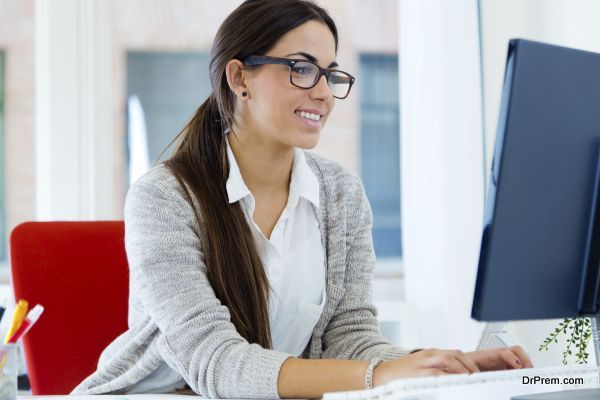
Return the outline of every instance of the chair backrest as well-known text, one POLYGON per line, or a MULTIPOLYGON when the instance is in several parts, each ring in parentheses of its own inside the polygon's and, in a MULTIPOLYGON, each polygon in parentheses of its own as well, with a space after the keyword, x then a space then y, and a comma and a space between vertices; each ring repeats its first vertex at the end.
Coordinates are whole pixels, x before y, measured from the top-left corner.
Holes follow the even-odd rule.
POLYGON ((100 353, 115 338, 127 329, 128 291, 128 267, 124 243, 124 221, 96 221, 92 222, 29 222, 19 225, 12 231, 10 239, 10 254, 13 286, 16 299, 27 299, 31 305, 42 304, 45 310, 39 321, 24 339, 25 356, 33 394, 67 394, 96 368, 100 353))

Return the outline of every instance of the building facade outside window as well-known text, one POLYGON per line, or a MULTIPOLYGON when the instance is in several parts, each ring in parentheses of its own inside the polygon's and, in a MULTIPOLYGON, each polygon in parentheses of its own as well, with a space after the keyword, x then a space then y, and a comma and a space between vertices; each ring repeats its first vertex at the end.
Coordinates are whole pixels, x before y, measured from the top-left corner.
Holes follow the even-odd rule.
POLYGON ((373 236, 375 251, 378 258, 398 258, 402 257, 400 198, 400 153, 398 75, 398 56, 386 54, 360 54, 360 77, 362 81, 360 97, 360 143, 361 175, 373 212, 373 236))

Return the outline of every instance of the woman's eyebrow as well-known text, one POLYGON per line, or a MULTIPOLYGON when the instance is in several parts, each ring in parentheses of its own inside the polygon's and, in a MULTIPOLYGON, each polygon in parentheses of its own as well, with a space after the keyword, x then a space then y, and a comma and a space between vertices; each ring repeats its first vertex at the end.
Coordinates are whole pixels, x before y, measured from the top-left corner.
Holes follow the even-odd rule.
MULTIPOLYGON (((295 52, 297 53, 292 53, 285 56, 286 57, 292 56, 295 55, 299 55, 304 57, 310 61, 318 64, 318 60, 313 56, 307 53, 303 52, 295 52)), ((329 69, 330 68, 337 67, 339 66, 337 62, 333 61, 327 68, 329 69)))

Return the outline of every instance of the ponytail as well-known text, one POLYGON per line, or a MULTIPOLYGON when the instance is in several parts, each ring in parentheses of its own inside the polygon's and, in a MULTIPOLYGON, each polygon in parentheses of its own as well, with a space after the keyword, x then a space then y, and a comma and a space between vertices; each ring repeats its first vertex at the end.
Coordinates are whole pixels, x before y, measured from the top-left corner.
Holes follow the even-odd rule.
POLYGON ((229 310, 232 322, 241 336, 251 343, 256 343, 265 348, 271 348, 271 340, 268 310, 269 283, 264 268, 256 250, 253 237, 239 202, 229 204, 226 188, 226 182, 229 174, 225 138, 222 127, 222 118, 215 100, 212 94, 198 109, 181 134, 181 141, 172 157, 165 164, 177 179, 194 211, 198 225, 207 241, 207 248, 203 249, 208 279, 217 297, 229 310), (198 200, 196 204, 191 198, 198 200))

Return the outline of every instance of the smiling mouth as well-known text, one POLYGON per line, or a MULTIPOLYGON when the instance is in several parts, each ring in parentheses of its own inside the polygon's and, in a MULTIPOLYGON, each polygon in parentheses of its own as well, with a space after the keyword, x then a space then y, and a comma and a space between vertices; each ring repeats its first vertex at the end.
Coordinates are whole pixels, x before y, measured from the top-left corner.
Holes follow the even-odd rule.
POLYGON ((310 113, 302 111, 296 111, 295 114, 303 118, 315 121, 320 121, 320 120, 322 116, 318 114, 310 113))

